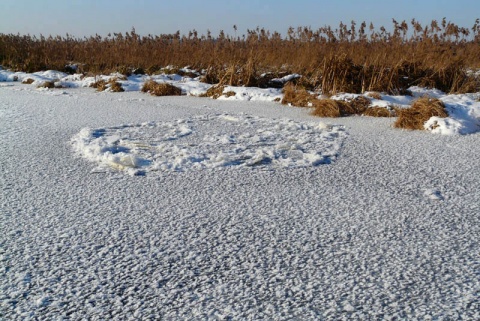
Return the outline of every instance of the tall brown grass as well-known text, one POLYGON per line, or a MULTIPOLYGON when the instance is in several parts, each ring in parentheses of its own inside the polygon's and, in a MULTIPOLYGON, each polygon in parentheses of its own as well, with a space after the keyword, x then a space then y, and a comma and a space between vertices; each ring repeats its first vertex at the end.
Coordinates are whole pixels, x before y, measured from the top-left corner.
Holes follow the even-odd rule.
POLYGON ((133 29, 125 33, 114 33, 104 37, 98 35, 82 38, 69 36, 39 36, 0 34, 0 64, 6 67, 29 72, 50 69, 74 72, 68 65, 74 63, 78 65, 77 72, 98 74, 116 71, 126 74, 134 72, 156 73, 166 66, 188 66, 197 70, 204 70, 202 80, 209 83, 225 85, 264 86, 274 85, 273 79, 289 73, 297 73, 303 75, 296 83, 308 90, 314 90, 328 95, 343 92, 362 93, 368 91, 395 93, 406 93, 406 89, 412 85, 435 87, 447 92, 479 91, 479 80, 466 72, 468 68, 480 68, 480 19, 476 20, 472 28, 461 27, 444 19, 423 25, 414 19, 409 22, 392 20, 392 31, 363 22, 358 25, 353 20, 349 25, 341 23, 337 28, 327 26, 314 30, 309 27, 290 28, 285 36, 259 28, 248 30, 245 35, 232 37, 222 31, 215 38, 209 33, 201 36, 194 30, 185 35, 179 33, 141 36, 133 29))

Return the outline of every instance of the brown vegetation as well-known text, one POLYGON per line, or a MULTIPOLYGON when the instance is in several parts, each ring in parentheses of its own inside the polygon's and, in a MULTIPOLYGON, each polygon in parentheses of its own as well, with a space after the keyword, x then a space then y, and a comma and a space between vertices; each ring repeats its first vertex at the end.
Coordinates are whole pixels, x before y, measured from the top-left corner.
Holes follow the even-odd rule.
POLYGON ((50 89, 55 88, 55 83, 51 81, 46 81, 36 87, 39 88, 48 88, 50 89))
POLYGON ((168 83, 158 83, 152 80, 148 80, 150 81, 145 82, 141 90, 143 92, 147 92, 155 96, 179 96, 182 94, 182 90, 179 88, 168 83))
POLYGON ((98 90, 96 91, 103 91, 107 88, 107 84, 105 80, 98 80, 91 84, 90 85, 91 88, 94 88, 98 90))
POLYGON ((299 107, 314 107, 312 114, 316 116, 325 117, 336 117, 354 115, 360 115, 370 106, 371 100, 363 96, 358 96, 354 98, 346 100, 322 99, 317 98, 317 95, 311 93, 301 86, 295 85, 288 83, 283 90, 284 96, 281 103, 299 107))
POLYGON ((341 117, 353 115, 361 115, 367 108, 370 103, 370 100, 364 97, 360 96, 353 99, 344 101, 345 100, 325 99, 318 99, 312 103, 314 110, 312 111, 312 115, 323 117, 341 117))
POLYGON ((413 102, 412 107, 405 109, 397 109, 398 118, 396 122, 394 123, 394 127, 398 128, 424 130, 424 123, 432 117, 435 116, 443 118, 448 117, 448 114, 442 101, 434 98, 422 97, 413 102))
POLYGON ((349 104, 351 109, 351 113, 349 114, 355 114, 360 115, 364 113, 370 105, 371 104, 371 100, 363 96, 358 96, 348 101, 348 105, 349 104))
POLYGON ((113 77, 115 78, 112 78, 108 81, 101 79, 91 84, 90 87, 95 88, 99 91, 104 91, 108 89, 113 92, 123 92, 124 90, 121 85, 117 80, 119 78, 113 77))
POLYGON ((287 104, 292 106, 301 107, 312 107, 315 100, 319 100, 314 96, 316 95, 311 94, 303 87, 295 85, 292 83, 287 83, 283 89, 283 93, 284 95, 281 101, 282 104, 287 104))
POLYGON ((111 81, 109 82, 110 86, 111 87, 109 87, 112 92, 124 92, 124 90, 119 82, 115 81, 111 81))
POLYGON ((340 111, 341 107, 344 103, 345 102, 341 101, 330 99, 321 99, 315 102, 315 107, 312 112, 312 115, 320 117, 338 117, 342 116, 340 111))
POLYGON ((382 95, 380 93, 376 92, 369 92, 365 95, 374 99, 380 100, 382 99, 382 95))
POLYGON ((395 117, 396 115, 395 111, 394 109, 390 109, 383 107, 368 107, 363 113, 364 116, 377 117, 395 117))
POLYGON ((199 96, 204 97, 210 97, 214 99, 216 99, 223 95, 223 92, 225 88, 225 86, 221 85, 215 85, 211 87, 203 94, 199 96))
POLYGON ((274 86, 273 78, 294 73, 302 75, 296 84, 323 94, 334 94, 340 92, 362 93, 372 91, 399 94, 405 93, 408 87, 414 85, 434 87, 447 92, 470 92, 479 90, 480 80, 467 72, 467 68, 479 68, 480 19, 470 28, 461 27, 445 19, 439 21, 433 20, 430 24, 422 25, 414 19, 410 22, 398 22, 394 20, 392 31, 363 22, 359 24, 353 21, 349 25, 341 23, 337 28, 326 26, 315 30, 308 27, 290 28, 285 36, 259 28, 248 30, 245 35, 232 37, 222 32, 215 38, 210 33, 201 36, 194 30, 185 35, 179 33, 141 36, 134 31, 110 34, 106 38, 98 35, 82 38, 75 38, 71 36, 41 37, 6 34, 0 34, 0 64, 6 67, 29 72, 52 69, 84 73, 105 74, 116 71, 126 74, 135 73, 157 73, 162 71, 162 66, 188 66, 196 70, 205 70, 202 76, 203 81, 213 84, 253 86, 274 86), (67 67, 74 62, 79 68, 67 67))

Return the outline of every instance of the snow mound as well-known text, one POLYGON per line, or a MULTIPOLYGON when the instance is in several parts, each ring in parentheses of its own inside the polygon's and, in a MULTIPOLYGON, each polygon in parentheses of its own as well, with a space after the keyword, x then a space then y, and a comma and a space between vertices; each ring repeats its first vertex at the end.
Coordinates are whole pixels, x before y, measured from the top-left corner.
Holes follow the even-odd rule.
POLYGON ((114 127, 93 129, 85 128, 72 138, 73 149, 83 157, 100 164, 96 171, 111 168, 127 172, 132 175, 144 175, 152 172, 181 171, 231 167, 287 168, 315 166, 332 162, 338 154, 346 134, 342 126, 329 125, 319 122, 299 122, 283 119, 279 120, 245 115, 216 114, 197 116, 185 119, 125 125, 114 127))
POLYGON ((268 88, 244 87, 226 86, 223 92, 224 94, 229 92, 235 94, 228 97, 224 95, 217 98, 220 100, 229 100, 264 101, 272 101, 279 100, 283 97, 282 90, 273 88, 268 88))
POLYGON ((429 130, 433 133, 439 134, 450 135, 458 134, 463 135, 475 133, 480 131, 480 102, 475 94, 463 94, 459 95, 446 95, 440 98, 444 103, 450 117, 444 118, 432 117, 424 125, 425 129, 429 130))

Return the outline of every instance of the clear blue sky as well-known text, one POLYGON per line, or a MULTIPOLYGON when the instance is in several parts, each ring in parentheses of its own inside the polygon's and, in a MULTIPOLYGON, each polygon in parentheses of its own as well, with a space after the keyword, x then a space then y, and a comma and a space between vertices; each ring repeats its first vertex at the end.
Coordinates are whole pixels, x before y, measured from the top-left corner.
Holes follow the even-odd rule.
POLYGON ((480 17, 480 0, 310 0, 143 0, 0 0, 0 33, 6 33, 40 35, 64 35, 68 33, 78 37, 88 36, 97 33, 104 36, 111 32, 129 32, 133 26, 140 35, 167 33, 173 33, 178 30, 183 34, 194 29, 204 35, 209 28, 215 37, 222 29, 228 34, 234 35, 233 24, 237 25, 238 29, 237 35, 245 34, 247 29, 254 29, 258 26, 285 35, 288 27, 309 26, 314 29, 327 25, 337 27, 340 22, 349 23, 354 19, 359 25, 362 21, 373 22, 376 27, 384 26, 390 28, 392 17, 398 21, 416 19, 424 24, 428 23, 433 19, 440 20, 444 17, 461 26, 470 28, 474 23, 475 19, 480 17))

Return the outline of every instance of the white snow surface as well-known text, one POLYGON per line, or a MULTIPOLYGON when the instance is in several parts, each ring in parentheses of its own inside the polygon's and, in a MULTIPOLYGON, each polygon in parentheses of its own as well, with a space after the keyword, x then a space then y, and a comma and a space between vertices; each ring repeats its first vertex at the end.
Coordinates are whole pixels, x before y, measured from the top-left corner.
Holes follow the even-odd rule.
MULTIPOLYGON (((448 95, 437 89, 428 89, 415 86, 409 88, 413 96, 404 96, 382 95, 382 99, 372 99, 372 106, 391 108, 395 107, 408 108, 416 98, 426 96, 442 100, 447 106, 449 117, 442 119, 434 116, 424 124, 425 129, 431 133, 449 135, 461 134, 461 135, 474 133, 480 131, 480 93, 476 93, 460 95, 448 95)), ((184 95, 198 96, 205 93, 212 85, 200 82, 200 77, 193 78, 181 76, 177 74, 143 75, 132 75, 125 80, 123 75, 117 73, 92 77, 85 77, 80 74, 69 75, 56 71, 44 71, 31 74, 0 69, 0 82, 22 81, 29 78, 35 81, 30 85, 36 87, 47 81, 53 81, 57 87, 72 88, 87 87, 99 80, 108 81, 114 77, 120 84, 125 91, 140 91, 144 83, 148 80, 153 80, 160 83, 165 82, 181 88, 184 95)), ((283 97, 282 90, 271 88, 264 89, 251 87, 242 87, 226 86, 223 93, 234 93, 230 95, 221 95, 218 100, 263 101, 278 101, 283 97)), ((333 96, 332 99, 348 99, 361 95, 345 93, 333 96)), ((302 76, 293 74, 274 80, 283 83, 302 76)), ((183 72, 197 73, 186 67, 181 69, 183 72)))
MULTIPOLYGON (((152 97, 138 92, 98 93, 89 88, 70 88, 38 91, 31 86, 12 83, 0 88, 0 216, 0 314, 4 320, 352 320, 480 320, 480 242, 480 206, 479 133, 467 135, 437 135, 393 129, 389 118, 351 117, 321 120, 308 115, 308 110, 264 102, 222 101, 193 97, 152 97), (95 170, 99 165, 76 155, 71 138, 86 139, 80 151, 92 148, 91 157, 103 157, 97 149, 110 148, 122 140, 132 150, 156 146, 165 143, 187 148, 188 154, 203 146, 211 154, 229 151, 232 145, 278 144, 296 136, 295 141, 309 137, 312 149, 336 153, 333 162, 311 166, 274 166, 266 162, 257 166, 204 166, 196 171, 183 163, 180 171, 146 169, 145 176, 130 176, 123 170, 95 170), (260 129, 271 132, 262 139, 239 138, 260 129), (336 147, 325 147, 328 140, 336 147), (339 137, 329 137, 335 130, 339 137), (313 127, 321 122, 329 125, 313 127)), ((253 154, 258 146, 245 149, 253 154)), ((140 153, 138 158, 154 159, 140 153)), ((172 160, 181 154, 172 151, 172 160)))
POLYGON ((144 174, 159 171, 177 171, 234 166, 244 167, 259 166, 263 168, 278 167, 292 167, 315 166, 331 162, 339 151, 345 134, 341 126, 329 126, 321 122, 297 122, 287 119, 279 120, 245 115, 209 114, 171 121, 150 122, 95 129, 83 128, 72 140, 75 150, 81 155, 97 163, 102 167, 125 170, 134 175, 144 174))

